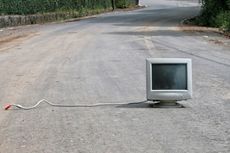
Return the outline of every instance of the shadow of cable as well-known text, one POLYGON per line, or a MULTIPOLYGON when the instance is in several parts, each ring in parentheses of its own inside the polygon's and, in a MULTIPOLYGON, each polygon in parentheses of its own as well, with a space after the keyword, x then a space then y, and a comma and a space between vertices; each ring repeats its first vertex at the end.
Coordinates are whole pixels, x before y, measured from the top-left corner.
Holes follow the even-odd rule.
POLYGON ((130 103, 116 106, 116 108, 152 108, 149 102, 148 104, 146 100, 145 101, 137 102, 130 103))

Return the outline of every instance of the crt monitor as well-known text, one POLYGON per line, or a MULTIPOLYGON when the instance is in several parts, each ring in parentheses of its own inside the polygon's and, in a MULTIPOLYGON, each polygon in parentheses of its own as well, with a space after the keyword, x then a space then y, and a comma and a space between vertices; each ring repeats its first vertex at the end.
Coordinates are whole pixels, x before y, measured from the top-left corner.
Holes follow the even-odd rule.
POLYGON ((147 100, 156 101, 176 101, 190 99, 192 96, 192 63, 191 59, 183 58, 148 58, 146 61, 146 78, 147 96, 147 100))

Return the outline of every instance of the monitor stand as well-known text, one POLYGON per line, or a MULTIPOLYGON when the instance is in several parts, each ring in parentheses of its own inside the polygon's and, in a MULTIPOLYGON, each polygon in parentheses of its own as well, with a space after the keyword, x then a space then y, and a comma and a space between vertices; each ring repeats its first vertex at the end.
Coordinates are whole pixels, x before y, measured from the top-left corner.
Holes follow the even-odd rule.
POLYGON ((177 103, 177 101, 159 101, 150 105, 154 108, 183 108, 185 107, 181 104, 177 103))

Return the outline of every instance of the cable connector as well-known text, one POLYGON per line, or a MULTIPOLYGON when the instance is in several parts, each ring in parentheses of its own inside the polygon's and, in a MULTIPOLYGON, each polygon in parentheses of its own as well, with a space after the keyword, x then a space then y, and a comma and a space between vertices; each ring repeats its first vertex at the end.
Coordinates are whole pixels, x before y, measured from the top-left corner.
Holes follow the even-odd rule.
POLYGON ((6 110, 10 109, 12 105, 10 104, 7 105, 3 108, 6 110))

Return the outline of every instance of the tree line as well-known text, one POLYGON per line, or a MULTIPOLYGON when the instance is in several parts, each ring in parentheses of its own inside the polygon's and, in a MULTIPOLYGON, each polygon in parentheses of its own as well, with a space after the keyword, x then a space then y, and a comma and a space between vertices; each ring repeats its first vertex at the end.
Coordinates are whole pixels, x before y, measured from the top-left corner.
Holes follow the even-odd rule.
POLYGON ((61 11, 80 11, 83 9, 103 9, 116 8, 124 8, 128 7, 132 5, 136 5, 136 0, 0 0, 0 15, 7 15, 11 14, 16 15, 24 15, 42 13, 52 12, 61 11))
POLYGON ((226 31, 230 31, 230 0, 202 0, 202 10, 201 14, 197 19, 196 17, 196 21, 198 24, 211 26, 216 27, 218 27, 226 31))

